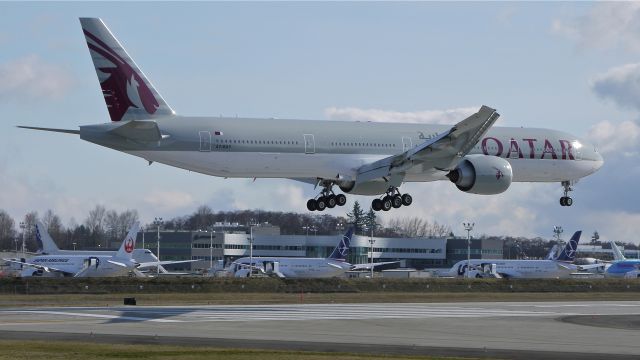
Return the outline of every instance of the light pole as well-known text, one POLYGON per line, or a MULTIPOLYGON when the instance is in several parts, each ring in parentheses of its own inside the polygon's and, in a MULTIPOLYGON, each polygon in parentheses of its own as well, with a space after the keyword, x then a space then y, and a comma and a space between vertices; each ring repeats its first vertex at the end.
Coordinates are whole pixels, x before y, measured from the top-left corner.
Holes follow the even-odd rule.
POLYGON ((158 258, 157 270, 157 274, 161 273, 160 272, 160 252, 160 227, 162 226, 163 222, 163 221, 162 217, 156 217, 153 222, 157 227, 157 254, 156 254, 158 258))
POLYGON ((76 242, 71 243, 73 244, 73 249, 75 252, 76 248, 76 242))
POLYGON ((554 226, 553 231, 557 241, 558 241, 559 244, 561 240, 560 236, 563 232, 563 228, 560 226, 554 226))
POLYGON ((142 233, 142 248, 145 249, 145 230, 144 225, 141 229, 142 233))
POLYGON ((25 251, 26 253, 25 246, 26 227, 26 223, 24 221, 19 223, 19 227, 21 228, 22 232, 22 249, 23 257, 25 257, 25 251))
POLYGON ((18 256, 18 240, 19 242, 18 238, 14 238, 15 245, 15 249, 16 257, 18 256))
POLYGON ((467 232, 467 278, 470 278, 470 238, 470 233, 473 229, 475 223, 467 223, 463 223, 464 228, 467 232))
POLYGON ((374 268, 373 263, 374 265, 373 254, 373 246, 377 240, 373 239, 373 227, 371 227, 371 236, 369 240, 370 246, 370 254, 371 260, 370 258, 371 268, 370 270, 371 274, 371 279, 373 279, 374 275, 374 268))
POLYGON ((211 225, 210 230, 210 269, 214 268, 213 267, 213 248, 212 243, 213 245, 213 239, 214 225, 211 225))
POLYGON ((249 277, 252 277, 253 269, 253 240, 254 242, 253 235, 253 228, 256 224, 252 218, 250 221, 250 245, 249 243, 250 249, 250 268, 249 277))

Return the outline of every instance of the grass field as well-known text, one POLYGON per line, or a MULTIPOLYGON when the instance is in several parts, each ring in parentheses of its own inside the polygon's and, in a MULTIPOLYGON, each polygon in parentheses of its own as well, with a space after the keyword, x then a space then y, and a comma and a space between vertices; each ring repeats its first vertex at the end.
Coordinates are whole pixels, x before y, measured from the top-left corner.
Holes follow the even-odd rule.
POLYGON ((331 360, 335 359, 346 360, 363 360, 414 359, 424 360, 447 359, 462 359, 460 358, 446 358, 423 356, 390 356, 366 354, 328 353, 292 351, 253 350, 212 348, 204 347, 187 347, 156 345, 116 345, 89 343, 68 342, 16 341, 0 340, 0 359, 15 360, 21 360, 44 359, 48 360, 93 359, 160 359, 164 360, 179 359, 197 360, 201 359, 248 360, 331 360))
POLYGON ((571 293, 554 292, 542 293, 524 293, 486 292, 480 293, 440 292, 436 293, 396 292, 367 292, 365 293, 306 293, 302 294, 280 293, 171 293, 149 294, 81 294, 39 295, 14 295, 6 294, 0 295, 0 307, 65 306, 119 306, 123 304, 123 298, 131 296, 136 298, 138 305, 204 305, 245 304, 249 305, 266 304, 327 303, 409 302, 413 303, 432 302, 489 301, 590 301, 638 300, 638 293, 581 292, 571 293))

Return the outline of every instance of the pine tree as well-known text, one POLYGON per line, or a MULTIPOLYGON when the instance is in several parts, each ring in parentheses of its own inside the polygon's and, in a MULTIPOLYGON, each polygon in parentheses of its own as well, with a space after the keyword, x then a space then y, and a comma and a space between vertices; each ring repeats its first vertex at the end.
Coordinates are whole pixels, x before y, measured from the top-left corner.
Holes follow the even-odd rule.
POLYGON ((365 214, 357 200, 353 206, 352 212, 347 213, 348 223, 354 226, 356 233, 360 231, 365 224, 365 214))
POLYGON ((378 227, 381 224, 377 223, 377 218, 376 213, 371 207, 369 211, 365 216, 364 221, 364 225, 368 228, 369 232, 373 231, 373 232, 377 231, 378 227))

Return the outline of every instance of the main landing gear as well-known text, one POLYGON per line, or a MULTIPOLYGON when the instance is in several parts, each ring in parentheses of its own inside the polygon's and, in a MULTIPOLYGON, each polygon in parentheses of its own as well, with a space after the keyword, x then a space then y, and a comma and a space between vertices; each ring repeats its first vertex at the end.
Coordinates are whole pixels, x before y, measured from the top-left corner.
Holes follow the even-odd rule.
POLYGON ((564 196, 560 198, 560 205, 564 207, 565 206, 571 206, 573 202, 572 198, 568 196, 568 193, 573 190, 570 185, 570 181, 562 181, 561 183, 564 189, 564 196))
POLYGON ((407 194, 400 194, 399 190, 395 187, 390 187, 387 191, 386 195, 381 198, 374 199, 371 206, 374 211, 388 211, 392 208, 399 208, 404 205, 404 206, 408 206, 412 204, 412 199, 411 195, 407 194))
POLYGON ((346 196, 343 194, 334 194, 332 189, 333 185, 331 182, 331 184, 323 185, 323 191, 315 198, 307 200, 307 209, 310 211, 323 211, 327 208, 333 208, 336 206, 344 206, 346 203, 346 196))

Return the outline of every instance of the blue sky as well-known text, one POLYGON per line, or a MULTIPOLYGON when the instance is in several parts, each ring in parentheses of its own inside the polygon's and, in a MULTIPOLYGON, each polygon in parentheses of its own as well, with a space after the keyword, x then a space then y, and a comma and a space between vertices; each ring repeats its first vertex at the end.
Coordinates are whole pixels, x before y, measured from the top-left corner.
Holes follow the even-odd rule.
MULTIPOLYGON (((82 221, 88 209, 99 203, 118 210, 136 208, 144 220, 190 213, 201 203, 218 210, 253 208, 305 212, 304 202, 314 193, 311 187, 288 181, 266 180, 223 180, 160 165, 147 166, 143 160, 80 141, 75 136, 32 132, 13 128, 17 124, 70 128, 109 120, 77 18, 81 16, 102 17, 171 106, 180 114, 326 119, 350 119, 442 121, 436 114, 447 111, 448 121, 460 120, 470 109, 486 103, 502 113, 501 125, 556 128, 599 143, 607 163, 599 172, 577 184, 572 208, 561 208, 557 201, 562 192, 559 184, 514 184, 504 195, 486 197, 461 193, 449 183, 411 184, 405 188, 414 195, 414 206, 384 215, 384 219, 417 215, 461 229, 461 221, 475 220, 478 233, 551 237, 553 224, 569 230, 599 231, 603 238, 637 242, 632 225, 640 221, 636 180, 640 174, 639 155, 640 66, 636 66, 640 52, 640 7, 633 3, 195 3, 0 3, 0 207, 19 219, 27 211, 52 209, 67 221, 82 221)), ((371 198, 350 197, 368 205, 371 198)), ((336 208, 329 213, 342 215, 336 208)))

